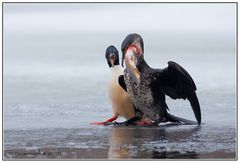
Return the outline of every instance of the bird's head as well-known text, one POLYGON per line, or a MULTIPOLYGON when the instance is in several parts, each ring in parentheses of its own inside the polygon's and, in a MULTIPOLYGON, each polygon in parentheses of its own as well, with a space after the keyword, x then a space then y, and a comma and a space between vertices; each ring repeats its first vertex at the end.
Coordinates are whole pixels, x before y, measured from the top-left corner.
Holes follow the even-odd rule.
POLYGON ((119 65, 119 56, 117 48, 112 45, 110 46, 106 49, 105 57, 107 60, 107 62, 110 68, 116 65, 119 65))
POLYGON ((122 67, 126 58, 128 60, 134 61, 135 65, 137 64, 139 60, 143 59, 144 55, 144 45, 142 37, 138 34, 134 33, 133 34, 129 34, 123 41, 121 46, 122 54, 122 67))

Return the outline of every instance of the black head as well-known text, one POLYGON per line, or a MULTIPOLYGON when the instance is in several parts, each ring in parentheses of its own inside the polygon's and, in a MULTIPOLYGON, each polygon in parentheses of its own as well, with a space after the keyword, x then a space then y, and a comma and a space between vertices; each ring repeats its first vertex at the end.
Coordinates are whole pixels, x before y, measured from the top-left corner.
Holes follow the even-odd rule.
POLYGON ((142 37, 138 34, 134 33, 133 34, 129 34, 123 41, 121 46, 122 54, 122 67, 123 65, 125 57, 125 54, 130 47, 135 47, 135 51, 136 57, 140 57, 141 55, 143 58, 144 50, 144 45, 142 37))
POLYGON ((107 60, 108 64, 110 68, 114 66, 115 65, 119 65, 119 56, 117 48, 112 45, 110 46, 106 49, 106 51, 105 56, 107 60))

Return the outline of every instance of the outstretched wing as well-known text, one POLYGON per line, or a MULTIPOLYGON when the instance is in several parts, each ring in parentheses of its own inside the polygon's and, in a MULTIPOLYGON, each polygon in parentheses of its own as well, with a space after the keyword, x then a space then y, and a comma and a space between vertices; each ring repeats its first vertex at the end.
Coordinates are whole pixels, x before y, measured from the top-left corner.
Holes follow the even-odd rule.
MULTIPOLYGON (((201 122, 201 112, 200 107, 197 96, 196 95, 196 86, 192 78, 186 70, 178 64, 172 61, 170 61, 167 68, 160 70, 156 70, 153 75, 155 79, 152 83, 151 87, 153 88, 151 89, 157 89, 158 91, 155 90, 154 92, 164 93, 174 99, 188 99, 190 102, 194 113, 199 125, 201 122)), ((156 93, 152 96, 158 97, 158 93, 156 93)))

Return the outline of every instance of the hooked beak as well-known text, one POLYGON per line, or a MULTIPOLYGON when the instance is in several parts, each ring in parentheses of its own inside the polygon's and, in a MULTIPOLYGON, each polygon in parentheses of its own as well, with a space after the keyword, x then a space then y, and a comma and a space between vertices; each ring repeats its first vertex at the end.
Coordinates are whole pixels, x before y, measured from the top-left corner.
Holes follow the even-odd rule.
POLYGON ((124 64, 123 66, 126 56, 129 55, 128 57, 128 61, 132 61, 136 64, 137 63, 137 59, 142 53, 140 49, 141 48, 139 48, 135 45, 131 45, 127 47, 125 52, 122 57, 122 67, 124 67, 124 64))
POLYGON ((131 56, 133 56, 133 50, 129 48, 128 47, 122 57, 122 67, 124 67, 125 58, 128 62, 129 61, 131 60, 131 56))

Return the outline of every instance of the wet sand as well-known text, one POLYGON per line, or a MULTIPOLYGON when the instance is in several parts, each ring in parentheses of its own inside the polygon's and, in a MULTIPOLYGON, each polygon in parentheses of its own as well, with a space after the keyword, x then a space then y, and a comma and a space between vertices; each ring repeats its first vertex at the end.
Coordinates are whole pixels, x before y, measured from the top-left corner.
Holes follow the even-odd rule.
POLYGON ((3 133, 9 136, 5 138, 4 160, 26 159, 221 159, 236 160, 236 144, 235 129, 231 128, 225 129, 223 131, 222 127, 213 127, 204 125, 200 126, 194 126, 170 124, 166 124, 158 127, 115 127, 93 126, 92 128, 72 129, 50 129, 28 130, 7 130, 3 133))

